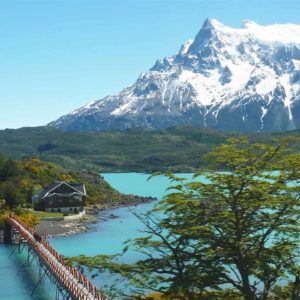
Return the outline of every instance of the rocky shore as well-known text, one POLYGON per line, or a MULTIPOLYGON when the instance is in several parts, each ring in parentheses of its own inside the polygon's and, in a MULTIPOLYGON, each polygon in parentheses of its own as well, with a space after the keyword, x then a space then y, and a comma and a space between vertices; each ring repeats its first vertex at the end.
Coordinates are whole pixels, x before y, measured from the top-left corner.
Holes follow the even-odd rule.
POLYGON ((127 197, 122 201, 112 201, 109 203, 90 205, 86 208, 86 214, 82 218, 74 220, 69 221, 65 220, 41 220, 39 224, 35 228, 37 233, 46 237, 49 238, 56 236, 66 236, 79 233, 91 231, 92 227, 91 225, 96 223, 100 221, 104 221, 109 218, 116 218, 113 214, 107 217, 101 217, 98 213, 99 211, 108 210, 116 208, 133 206, 153 201, 158 199, 151 197, 141 197, 134 195, 126 195, 127 197))

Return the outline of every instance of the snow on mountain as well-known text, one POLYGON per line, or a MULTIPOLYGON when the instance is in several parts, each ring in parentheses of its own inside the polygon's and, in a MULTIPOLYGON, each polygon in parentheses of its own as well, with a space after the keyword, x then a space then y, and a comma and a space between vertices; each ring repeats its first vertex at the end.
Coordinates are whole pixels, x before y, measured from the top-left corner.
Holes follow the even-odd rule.
POLYGON ((115 96, 109 96, 91 103, 68 114, 49 124, 65 130, 82 131, 92 131, 114 129, 124 129, 134 127, 144 127, 156 129, 183 124, 206 127, 211 127, 226 130, 251 131, 276 131, 300 128, 300 25, 289 24, 262 26, 250 21, 245 21, 242 28, 237 29, 226 26, 213 19, 207 19, 194 40, 188 40, 175 55, 157 61, 149 71, 142 73, 133 85, 125 89, 115 96))

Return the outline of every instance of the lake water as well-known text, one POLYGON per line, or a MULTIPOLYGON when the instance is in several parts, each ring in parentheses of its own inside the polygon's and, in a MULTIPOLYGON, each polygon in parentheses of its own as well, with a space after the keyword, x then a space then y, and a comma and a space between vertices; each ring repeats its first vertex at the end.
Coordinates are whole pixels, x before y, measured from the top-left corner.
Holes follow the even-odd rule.
MULTIPOLYGON (((48 240, 58 252, 66 256, 106 254, 118 253, 122 250, 124 242, 129 239, 141 236, 142 225, 132 213, 132 210, 136 212, 144 212, 152 207, 155 203, 150 203, 128 208, 120 208, 103 212, 99 214, 109 217, 112 213, 116 218, 100 222, 92 226, 91 232, 65 237, 59 237, 48 240)), ((55 298, 55 290, 47 281, 44 287, 38 289, 32 297, 31 293, 37 281, 38 268, 35 264, 30 268, 26 268, 20 272, 20 266, 24 263, 26 256, 24 252, 22 255, 16 254, 12 255, 10 259, 7 259, 13 248, 10 246, 0 246, 0 279, 0 300, 33 299, 46 300, 55 298)), ((102 174, 107 181, 115 188, 124 193, 134 194, 142 196, 151 196, 161 199, 166 192, 166 188, 170 185, 170 181, 166 178, 162 176, 155 177, 148 181, 149 175, 145 174, 131 173, 120 173, 116 174, 102 174)), ((105 276, 101 276, 91 280, 98 286, 108 284, 111 279, 105 276)), ((139 255, 135 252, 128 252, 123 258, 127 263, 138 259, 139 255)), ((191 178, 191 174, 180 174, 181 177, 191 178)))

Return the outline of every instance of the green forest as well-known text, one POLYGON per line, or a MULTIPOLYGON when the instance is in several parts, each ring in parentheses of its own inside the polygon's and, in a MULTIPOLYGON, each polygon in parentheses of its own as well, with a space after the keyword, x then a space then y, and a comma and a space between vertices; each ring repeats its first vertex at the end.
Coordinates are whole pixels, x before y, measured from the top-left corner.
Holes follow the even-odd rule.
MULTIPOLYGON (((12 159, 20 159, 37 157, 44 161, 54 162, 66 168, 78 170, 87 169, 99 172, 146 172, 151 173, 156 171, 169 170, 176 172, 193 172, 208 165, 205 156, 212 148, 225 142, 228 138, 241 136, 236 133, 216 131, 212 129, 185 127, 176 127, 158 131, 154 131, 142 129, 133 129, 121 132, 113 131, 89 133, 71 132, 63 132, 53 128, 45 127, 33 127, 35 128, 8 129, 0 131, 0 151, 12 159)), ((281 133, 248 133, 249 141, 258 142, 268 142, 275 138, 293 135, 299 135, 300 130, 281 133)), ((298 151, 300 147, 300 142, 292 146, 298 151)))

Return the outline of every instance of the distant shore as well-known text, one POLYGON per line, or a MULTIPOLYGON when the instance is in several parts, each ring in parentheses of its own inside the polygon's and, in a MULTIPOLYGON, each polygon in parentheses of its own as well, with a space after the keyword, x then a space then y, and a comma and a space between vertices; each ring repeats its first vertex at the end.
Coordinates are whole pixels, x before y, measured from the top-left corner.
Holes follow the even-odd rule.
POLYGON ((67 236, 81 233, 91 231, 91 225, 115 217, 113 214, 107 217, 103 217, 99 216, 98 212, 100 211, 109 210, 122 207, 128 207, 151 202, 158 199, 151 197, 141 197, 133 195, 128 195, 126 201, 117 202, 113 201, 109 203, 90 205, 86 208, 86 214, 82 218, 70 221, 64 220, 54 221, 56 220, 41 220, 40 223, 35 226, 35 229, 37 233, 46 237, 46 238, 50 238, 58 236, 67 236))

